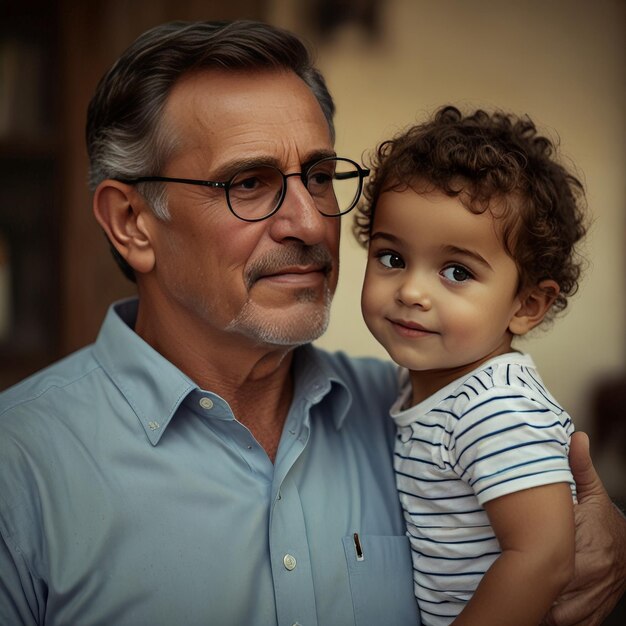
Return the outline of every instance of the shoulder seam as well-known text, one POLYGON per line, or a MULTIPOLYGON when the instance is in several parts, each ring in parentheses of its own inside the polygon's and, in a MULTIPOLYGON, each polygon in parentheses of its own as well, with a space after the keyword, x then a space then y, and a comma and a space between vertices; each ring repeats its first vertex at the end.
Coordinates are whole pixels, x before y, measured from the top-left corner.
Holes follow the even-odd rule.
POLYGON ((40 398, 52 389, 62 389, 79 381, 90 375, 96 370, 102 369, 101 363, 96 363, 92 368, 84 372, 79 376, 72 379, 61 385, 57 384, 50 384, 35 394, 20 398, 0 411, 0 416, 17 407, 34 401, 40 398))

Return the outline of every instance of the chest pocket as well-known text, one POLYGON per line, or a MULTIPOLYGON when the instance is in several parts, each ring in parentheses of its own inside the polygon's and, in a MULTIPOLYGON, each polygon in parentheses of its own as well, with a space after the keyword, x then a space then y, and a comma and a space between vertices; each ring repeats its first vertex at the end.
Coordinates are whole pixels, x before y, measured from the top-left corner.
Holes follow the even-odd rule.
POLYGON ((352 536, 342 538, 348 570, 356 626, 403 626, 408 625, 415 626, 420 624, 417 605, 413 592, 413 576, 409 542, 407 536, 387 536, 359 535, 357 540, 352 536))

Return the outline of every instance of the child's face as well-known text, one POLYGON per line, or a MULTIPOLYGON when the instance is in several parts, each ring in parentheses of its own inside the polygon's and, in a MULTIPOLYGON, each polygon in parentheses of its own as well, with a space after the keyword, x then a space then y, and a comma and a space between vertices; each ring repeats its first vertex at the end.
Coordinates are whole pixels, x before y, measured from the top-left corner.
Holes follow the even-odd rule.
POLYGON ((421 195, 410 189, 382 193, 376 207, 362 297, 362 308, 365 321, 370 330, 398 364, 419 373, 421 380, 433 380, 432 393, 489 358, 509 351, 512 336, 508 325, 521 306, 517 296, 518 273, 515 263, 506 253, 496 230, 498 226, 491 213, 473 214, 457 199, 436 191, 421 195))

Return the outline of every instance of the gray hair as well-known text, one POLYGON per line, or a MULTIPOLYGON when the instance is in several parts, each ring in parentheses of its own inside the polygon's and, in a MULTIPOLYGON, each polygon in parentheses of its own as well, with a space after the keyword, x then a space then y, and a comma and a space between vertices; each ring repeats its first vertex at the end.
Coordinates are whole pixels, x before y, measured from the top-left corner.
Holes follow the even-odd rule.
MULTIPOLYGON (((323 77, 313 64, 313 59, 303 42, 295 35, 285 30, 259 22, 240 20, 232 22, 172 22, 158 26, 142 34, 122 55, 100 81, 88 109, 86 139, 90 164, 89 185, 93 191, 105 178, 128 179, 158 174, 176 146, 176 137, 163 121, 163 112, 169 93, 180 78, 191 71, 212 68, 223 68, 235 70, 272 69, 292 71, 308 85, 318 101, 328 123, 331 135, 334 141, 334 104, 323 77)), ((165 186, 161 184, 145 183, 136 186, 156 215, 162 219, 169 219, 165 186)), ((134 281, 134 272, 112 246, 113 254, 125 275, 134 281)))

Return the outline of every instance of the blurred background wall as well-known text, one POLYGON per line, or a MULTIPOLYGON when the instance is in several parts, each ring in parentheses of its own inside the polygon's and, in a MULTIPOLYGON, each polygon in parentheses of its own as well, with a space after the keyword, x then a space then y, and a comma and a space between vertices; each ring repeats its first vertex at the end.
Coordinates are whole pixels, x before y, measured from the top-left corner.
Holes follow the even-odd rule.
MULTIPOLYGON (((83 134, 86 106, 100 76, 135 37, 150 26, 173 19, 263 19, 296 31, 311 43, 337 103, 337 151, 359 160, 375 145, 446 102, 465 108, 496 107, 531 116, 545 133, 559 139, 563 155, 576 165, 586 184, 594 221, 584 249, 590 265, 566 315, 551 328, 519 344, 533 354, 550 389, 573 415, 578 428, 592 431, 595 456, 612 495, 626 498, 625 374, 626 368, 626 234, 625 51, 626 5, 622 0, 438 0, 231 0, 224 2, 189 0, 94 0, 86 4, 72 0, 1 1, 0 8, 0 387, 5 387, 38 368, 94 339, 109 302, 132 292, 111 261, 107 247, 91 215, 83 134)), ((360 316, 359 293, 365 257, 351 237, 348 218, 344 223, 341 278, 330 329, 319 345, 356 354, 386 355, 369 336, 360 316)))
MULTIPOLYGON (((341 20, 340 2, 302 3, 274 0, 271 20, 317 41, 318 60, 337 103, 337 152, 358 158, 384 139, 419 120, 444 103, 452 103, 467 110, 475 107, 500 108, 531 116, 543 132, 558 140, 566 163, 575 165, 585 183, 593 222, 583 251, 589 260, 578 294, 572 299, 565 315, 547 329, 517 343, 518 348, 531 351, 548 387, 572 414, 579 429, 598 430, 598 389, 606 387, 621 400, 602 404, 602 425, 618 438, 594 434, 594 445, 602 449, 601 469, 613 493, 626 496, 626 375, 626 131, 626 2, 601 0, 592 4, 583 0, 518 1, 468 0, 353 2, 352 19, 341 20), (314 15, 326 17, 326 37, 316 31, 314 15), (314 11, 312 6, 332 5, 335 11, 314 11)), ((340 282, 334 303, 331 328, 318 344, 330 349, 342 348, 354 354, 386 354, 368 334, 359 312, 359 295, 365 255, 352 238, 349 219, 344 221, 340 282)))

